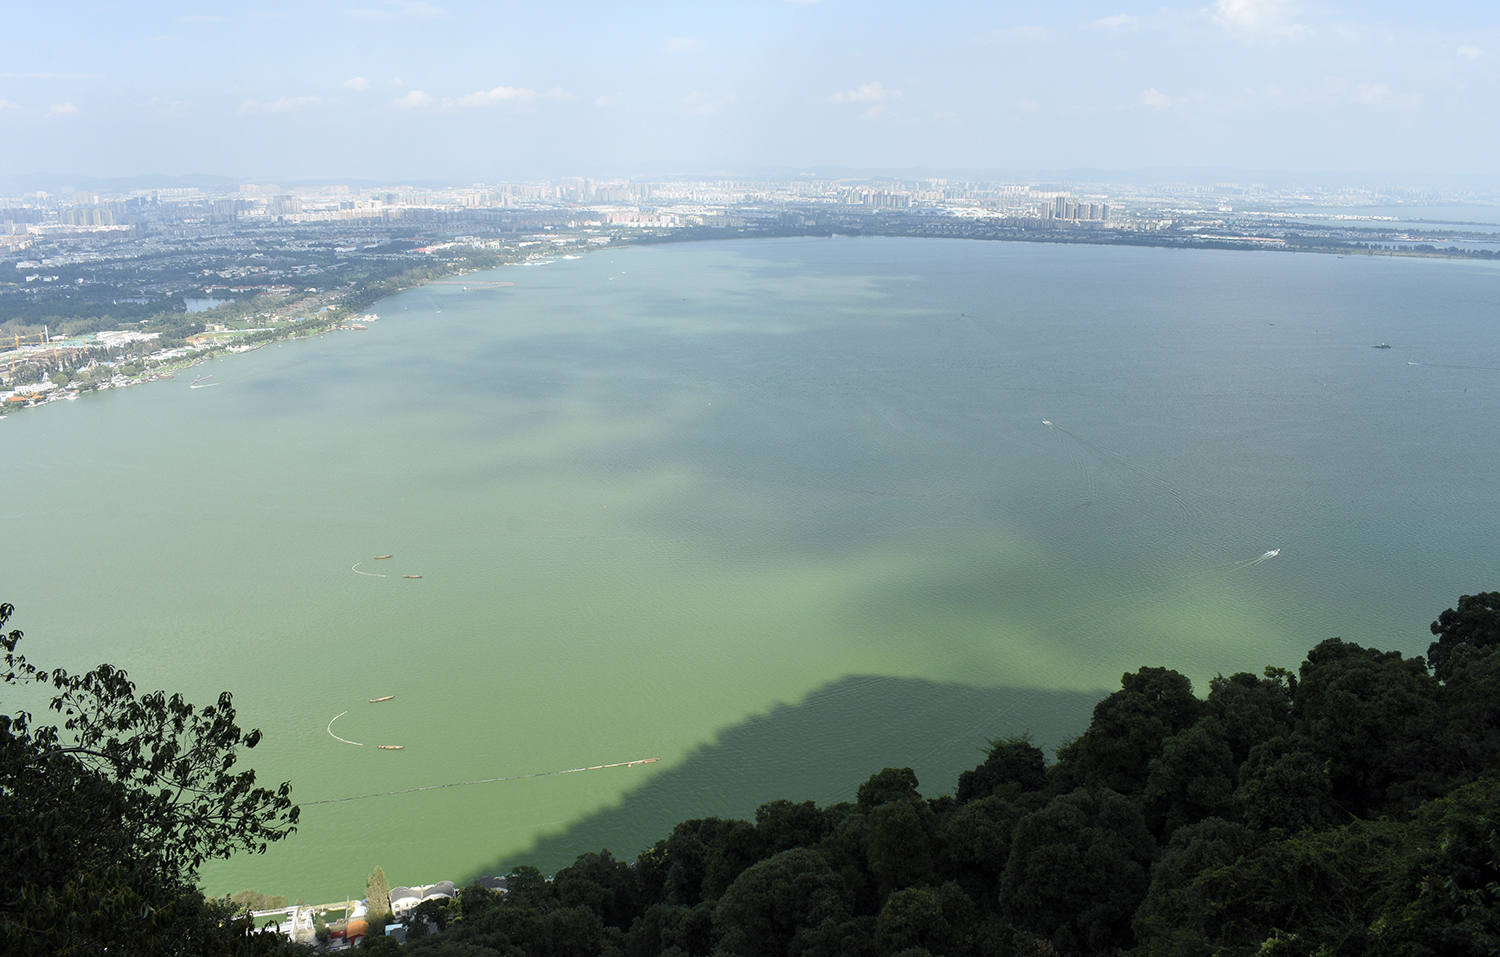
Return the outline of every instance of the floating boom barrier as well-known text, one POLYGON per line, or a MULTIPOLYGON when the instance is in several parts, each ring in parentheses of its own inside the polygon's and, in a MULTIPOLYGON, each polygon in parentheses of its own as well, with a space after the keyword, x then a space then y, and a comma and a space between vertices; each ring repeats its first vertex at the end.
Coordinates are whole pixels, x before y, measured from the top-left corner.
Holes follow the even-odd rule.
POLYGON ((332 723, 349 712, 346 710, 333 717, 329 722, 327 728, 328 733, 337 740, 349 744, 357 746, 364 746, 359 742, 355 742, 341 737, 333 733, 331 730, 332 723))
POLYGON ((598 770, 617 768, 626 768, 659 762, 657 758, 647 758, 595 766, 501 777, 471 781, 425 786, 354 796, 321 800, 301 803, 301 807, 346 802, 388 796, 451 788, 536 778, 598 770))

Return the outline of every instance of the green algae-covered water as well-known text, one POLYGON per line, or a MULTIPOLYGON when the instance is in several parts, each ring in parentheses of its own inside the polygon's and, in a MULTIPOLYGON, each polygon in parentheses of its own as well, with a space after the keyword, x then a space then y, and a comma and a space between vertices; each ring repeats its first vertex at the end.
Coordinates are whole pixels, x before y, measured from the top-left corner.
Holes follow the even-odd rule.
POLYGON ((812 239, 619 249, 471 278, 513 281, 514 287, 426 286, 380 303, 372 326, 213 362, 177 379, 25 411, 0 422, 4 530, 3 589, 33 660, 78 669, 108 659, 141 684, 207 700, 230 688, 244 724, 267 732, 253 762, 264 782, 291 780, 302 802, 655 758, 658 763, 306 806, 300 832, 265 855, 209 864, 203 881, 216 894, 249 887, 311 901, 357 896, 377 863, 397 884, 466 879, 526 860, 550 870, 601 846, 628 857, 688 816, 747 815, 769 798, 841 800, 880 767, 913 765, 930 795, 946 791, 989 738, 1028 730, 1050 746, 1081 730, 1096 697, 1141 664, 1174 666, 1203 686, 1214 673, 1297 665, 1310 644, 1332 635, 1415 654, 1426 650, 1427 623, 1461 594, 1500 587, 1500 444, 1488 438, 1500 408, 1500 268, 1462 262, 915 240, 812 239))

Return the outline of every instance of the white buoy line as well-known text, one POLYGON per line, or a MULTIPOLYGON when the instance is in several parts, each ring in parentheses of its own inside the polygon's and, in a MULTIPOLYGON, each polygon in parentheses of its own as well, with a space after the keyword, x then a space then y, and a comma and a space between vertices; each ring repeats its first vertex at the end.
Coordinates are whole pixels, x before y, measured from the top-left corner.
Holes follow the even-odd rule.
POLYGON ((325 804, 338 803, 379 797, 458 787, 559 775, 616 768, 626 768, 659 762, 657 758, 646 758, 603 765, 501 777, 471 781, 416 787, 362 795, 306 802, 300 803, 302 807, 325 804))
POLYGON ((340 717, 349 712, 346 710, 333 717, 329 722, 327 728, 328 733, 337 740, 347 744, 358 746, 363 746, 362 742, 355 742, 341 737, 333 733, 331 729, 332 723, 340 717))

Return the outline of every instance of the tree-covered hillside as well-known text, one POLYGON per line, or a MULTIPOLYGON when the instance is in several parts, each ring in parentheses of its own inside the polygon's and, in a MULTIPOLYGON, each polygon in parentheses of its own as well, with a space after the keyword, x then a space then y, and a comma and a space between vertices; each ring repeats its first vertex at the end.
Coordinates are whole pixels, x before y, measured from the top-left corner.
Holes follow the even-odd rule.
POLYGON ((512 872, 508 896, 468 887, 456 901, 423 903, 422 916, 443 929, 404 948, 424 957, 581 957, 585 955, 963 957, 971 955, 1468 955, 1495 954, 1500 943, 1500 592, 1465 597, 1434 624, 1429 661, 1330 639, 1315 646, 1296 674, 1280 669, 1215 678, 1201 700, 1184 676, 1165 668, 1141 668, 1096 706, 1089 730, 1060 750, 1053 765, 1023 736, 995 740, 984 763, 960 776, 951 795, 924 800, 909 769, 885 769, 860 786, 857 801, 825 807, 778 801, 761 806, 754 821, 703 819, 684 822, 634 861, 615 860, 608 851, 585 854, 550 880, 531 868, 512 872))

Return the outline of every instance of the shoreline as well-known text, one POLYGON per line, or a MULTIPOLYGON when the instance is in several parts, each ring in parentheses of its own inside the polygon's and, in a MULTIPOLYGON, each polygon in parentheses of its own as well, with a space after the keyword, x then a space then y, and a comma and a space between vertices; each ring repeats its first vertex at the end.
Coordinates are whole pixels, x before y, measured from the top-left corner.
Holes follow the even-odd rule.
POLYGON ((257 350, 271 344, 302 339, 352 327, 344 324, 360 319, 359 311, 397 293, 507 266, 543 265, 562 258, 578 258, 580 253, 627 247, 758 239, 843 238, 940 239, 999 242, 1257 252, 1272 252, 1416 259, 1438 259, 1489 262, 1500 260, 1500 251, 1439 248, 1427 244, 1405 249, 1337 241, 1293 243, 1281 238, 1251 237, 1172 236, 1120 230, 1074 231, 1065 226, 1039 230, 974 221, 966 224, 942 223, 929 228, 890 225, 851 229, 831 227, 691 227, 660 234, 611 235, 606 243, 578 243, 571 237, 545 251, 523 252, 523 247, 506 247, 491 265, 473 266, 462 260, 437 259, 422 266, 423 277, 410 281, 399 275, 345 292, 337 305, 325 305, 323 313, 204 346, 193 342, 191 355, 179 353, 180 347, 139 356, 136 362, 156 362, 149 374, 117 375, 105 382, 84 387, 55 386, 21 393, 29 384, 14 387, 0 403, 0 419, 20 410, 76 399, 88 393, 130 387, 166 379, 218 357, 257 350), (14 396, 32 396, 17 402, 14 396))
MULTIPOLYGON (((56 386, 20 393, 32 383, 10 386, 0 404, 0 419, 20 410, 73 400, 89 393, 136 386, 175 377, 178 373, 224 355, 256 351, 270 344, 308 338, 351 327, 343 324, 365 318, 360 310, 393 294, 459 276, 511 264, 507 262, 475 268, 440 269, 449 261, 437 260, 425 268, 440 267, 437 271, 414 282, 401 282, 399 276, 352 290, 336 305, 327 305, 322 312, 278 326, 269 327, 227 340, 213 340, 207 344, 189 339, 187 345, 134 357, 140 363, 156 362, 149 374, 117 375, 105 382, 84 387, 56 386), (17 401, 12 397, 21 394, 35 397, 17 401), (180 353, 181 348, 192 348, 192 354, 180 353), (376 291, 376 287, 387 284, 391 287, 376 291)), ((204 313, 209 320, 215 318, 209 313, 204 313)))

